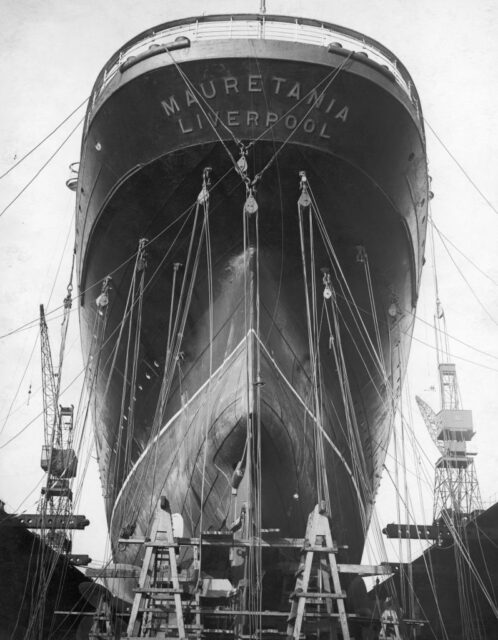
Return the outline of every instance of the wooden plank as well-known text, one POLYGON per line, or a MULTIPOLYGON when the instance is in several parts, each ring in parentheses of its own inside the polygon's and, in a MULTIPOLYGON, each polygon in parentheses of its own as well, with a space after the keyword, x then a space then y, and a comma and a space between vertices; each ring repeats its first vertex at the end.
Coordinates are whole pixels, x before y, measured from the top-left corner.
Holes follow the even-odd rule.
POLYGON ((389 565, 370 565, 352 564, 348 564, 340 563, 342 564, 337 564, 337 568, 340 573, 359 574, 357 575, 364 576, 389 575, 395 573, 389 565))

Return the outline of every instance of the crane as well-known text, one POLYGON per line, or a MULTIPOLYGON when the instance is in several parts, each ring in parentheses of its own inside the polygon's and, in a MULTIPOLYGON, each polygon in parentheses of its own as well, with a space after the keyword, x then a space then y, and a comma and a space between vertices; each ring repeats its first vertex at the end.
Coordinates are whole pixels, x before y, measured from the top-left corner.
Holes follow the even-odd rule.
POLYGON ((57 552, 71 553, 71 542, 66 533, 66 527, 48 528, 49 519, 53 523, 53 516, 57 517, 57 522, 62 525, 73 512, 70 480, 76 476, 77 466, 77 457, 72 447, 74 406, 59 406, 60 384, 61 378, 60 374, 63 362, 69 315, 71 307, 71 293, 68 289, 68 294, 64 300, 60 352, 57 372, 54 368, 44 309, 44 305, 40 305, 40 330, 44 436, 44 443, 42 447, 41 466, 46 475, 38 510, 41 517, 41 538, 57 552))
POLYGON ((436 311, 434 321, 436 340, 441 408, 437 414, 424 400, 417 396, 416 401, 427 428, 441 455, 436 463, 435 471, 433 517, 436 522, 448 517, 457 525, 465 521, 481 507, 480 493, 474 463, 475 454, 467 452, 467 444, 473 437, 475 433, 473 426, 472 411, 463 409, 458 383, 456 368, 450 357, 444 312, 438 294, 436 300, 436 311))

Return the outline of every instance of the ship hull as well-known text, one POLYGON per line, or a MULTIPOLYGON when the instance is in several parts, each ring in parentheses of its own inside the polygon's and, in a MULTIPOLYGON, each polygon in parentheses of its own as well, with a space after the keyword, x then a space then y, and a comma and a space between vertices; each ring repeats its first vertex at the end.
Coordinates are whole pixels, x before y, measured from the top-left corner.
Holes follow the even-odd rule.
POLYGON ((133 434, 127 436, 122 412, 126 349, 109 341, 101 348, 96 386, 96 436, 114 553, 120 563, 139 559, 116 540, 126 531, 146 535, 160 495, 167 495, 189 533, 225 528, 254 490, 254 462, 247 450, 248 430, 257 409, 258 485, 261 497, 261 527, 280 529, 282 535, 303 536, 308 513, 323 493, 318 476, 324 469, 334 531, 339 543, 349 545, 351 561, 359 561, 391 429, 392 415, 408 354, 425 238, 427 180, 423 133, 416 107, 388 74, 357 56, 301 44, 233 40, 197 43, 184 52, 165 53, 132 65, 95 92, 84 139, 78 198, 79 276, 83 296, 81 314, 84 351, 91 354, 97 310, 93 303, 107 274, 113 274, 106 334, 117 336, 132 278, 134 253, 141 238, 147 238, 147 273, 153 274, 144 297, 133 434), (213 167, 208 213, 200 207, 210 233, 194 240, 203 243, 179 352, 169 379, 168 401, 159 419, 156 410, 164 375, 170 318, 178 288, 173 291, 174 263, 186 263, 196 200, 205 166, 213 167), (254 194, 260 210, 251 237, 244 236, 246 187, 232 162, 239 157, 239 141, 248 143, 248 175, 262 174, 254 194), (313 396, 314 377, 305 300, 314 296, 323 327, 314 347, 320 355, 320 403, 313 396), (319 217, 304 220, 306 238, 302 243, 297 209, 300 170, 306 170, 319 217), (338 324, 333 330, 325 324, 320 268, 331 270, 338 324), (236 499, 232 494, 231 475, 241 460, 246 471, 236 499), (310 237, 313 241, 313 290, 303 271, 303 251, 310 258, 310 237), (367 275, 359 246, 365 249, 372 277, 367 275), (339 375, 338 348, 346 371, 339 375))

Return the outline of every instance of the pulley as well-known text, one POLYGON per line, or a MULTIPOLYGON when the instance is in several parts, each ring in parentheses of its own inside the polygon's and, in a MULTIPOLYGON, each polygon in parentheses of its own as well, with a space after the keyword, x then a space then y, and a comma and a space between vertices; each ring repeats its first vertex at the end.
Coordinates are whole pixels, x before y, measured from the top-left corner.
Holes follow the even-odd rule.
POLYGON ((309 195, 308 188, 308 183, 307 179, 306 172, 302 170, 299 172, 300 180, 300 187, 301 193, 300 197, 298 201, 298 206, 301 208, 308 208, 311 204, 311 199, 309 195))
POLYGON ((249 193, 244 206, 244 213, 245 213, 249 215, 255 214, 258 210, 258 205, 254 197, 252 188, 251 190, 250 188, 249 193))
POLYGON ((326 300, 331 299, 333 295, 333 291, 331 281, 330 272, 328 268, 324 266, 321 271, 323 275, 322 282, 324 286, 323 296, 326 300))
POLYGON ((204 168, 203 173, 203 181, 202 188, 198 196, 197 200, 199 204, 206 204, 209 199, 209 188, 211 184, 210 173, 211 175, 212 168, 208 166, 204 168))
POLYGON ((99 314, 103 316, 103 311, 109 303, 109 297, 110 283, 112 279, 110 276, 106 276, 102 284, 101 294, 96 298, 95 302, 98 309, 99 314))
POLYGON ((141 271, 145 269, 147 265, 147 254, 145 248, 148 243, 148 239, 142 237, 139 241, 138 253, 137 266, 137 271, 141 271))

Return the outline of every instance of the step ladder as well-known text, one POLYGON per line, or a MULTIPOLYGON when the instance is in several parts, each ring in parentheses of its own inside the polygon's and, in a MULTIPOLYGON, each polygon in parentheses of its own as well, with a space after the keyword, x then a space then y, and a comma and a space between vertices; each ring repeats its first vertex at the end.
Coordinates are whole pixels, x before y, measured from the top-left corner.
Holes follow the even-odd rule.
POLYGON ((148 637, 187 639, 181 597, 183 592, 180 586, 171 510, 168 500, 163 496, 160 500, 160 507, 153 525, 149 541, 144 542, 145 553, 139 580, 139 586, 136 590, 128 624, 127 635, 128 639, 148 637))
POLYGON ((92 617, 92 624, 88 634, 89 640, 102 640, 107 639, 114 640, 116 636, 112 622, 112 614, 110 606, 105 594, 101 594, 98 605, 92 617))
POLYGON ((400 632, 399 618, 396 610, 392 607, 389 606, 384 609, 380 616, 381 628, 379 635, 379 640, 403 640, 403 637, 400 632))
MULTIPOLYGON (((307 605, 315 605, 315 609, 325 605, 327 615, 331 618, 338 618, 343 640, 350 640, 347 616, 344 601, 346 595, 341 588, 338 565, 336 559, 337 548, 333 541, 328 518, 323 507, 318 504, 308 518, 305 540, 301 556, 301 563, 297 572, 295 589, 290 598, 292 604, 290 613, 287 623, 287 640, 299 640, 307 605), (319 554, 319 565, 317 579, 317 590, 313 591, 311 585, 313 562, 315 558, 315 554, 319 554), (333 601, 336 603, 337 612, 334 612, 333 601)), ((330 625, 331 633, 330 638, 337 638, 335 623, 330 625)))

